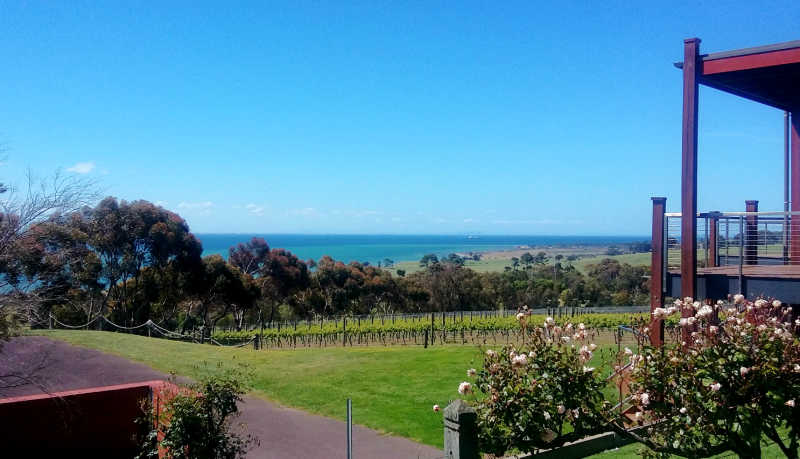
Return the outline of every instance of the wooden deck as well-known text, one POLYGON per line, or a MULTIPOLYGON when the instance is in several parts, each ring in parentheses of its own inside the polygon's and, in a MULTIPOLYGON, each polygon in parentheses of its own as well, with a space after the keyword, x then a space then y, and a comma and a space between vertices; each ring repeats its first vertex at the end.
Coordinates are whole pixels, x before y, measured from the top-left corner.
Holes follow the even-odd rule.
MULTIPOLYGON (((800 265, 746 265, 742 267, 742 273, 743 277, 760 278, 789 279, 800 279, 800 265)), ((726 266, 701 268, 697 269, 697 276, 710 275, 722 275, 732 277, 739 277, 739 265, 728 265, 726 266)), ((680 270, 669 270, 670 274, 677 275, 681 275, 680 270)))

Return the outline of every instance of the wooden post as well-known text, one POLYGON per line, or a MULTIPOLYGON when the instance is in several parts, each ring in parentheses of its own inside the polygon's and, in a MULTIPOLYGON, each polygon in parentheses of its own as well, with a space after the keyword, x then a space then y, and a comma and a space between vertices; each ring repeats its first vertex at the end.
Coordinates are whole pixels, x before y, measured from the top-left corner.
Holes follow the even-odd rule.
POLYGON ((717 257, 717 244, 718 222, 717 212, 713 212, 711 216, 708 218, 709 232, 709 238, 707 242, 709 247, 708 254, 708 267, 714 267, 718 266, 717 257))
POLYGON ((698 68, 700 39, 696 38, 684 39, 683 88, 682 145, 681 232, 681 296, 694 298, 696 294, 697 248, 697 154, 698 132, 698 81, 697 77, 701 69, 698 68))
MULTIPOLYGON (((744 253, 739 255, 744 256, 744 265, 754 265, 758 264, 758 217, 754 215, 752 216, 748 215, 745 220, 744 249, 744 253)), ((758 212, 758 200, 745 200, 746 208, 746 212, 758 212)))
POLYGON ((462 400, 457 399, 444 409, 444 457, 447 459, 478 459, 481 457, 478 445, 477 415, 474 409, 462 400))
MULTIPOLYGON (((791 111, 790 129, 791 185, 790 189, 791 199, 791 212, 800 212, 800 110, 791 111)), ((789 264, 800 264, 800 215, 792 215, 790 227, 790 249, 789 264)))
POLYGON ((652 312, 657 308, 663 307, 664 303, 664 250, 665 246, 664 233, 665 217, 664 219, 666 197, 651 197, 653 207, 652 220, 651 265, 650 306, 651 315, 650 332, 650 338, 652 346, 661 346, 663 342, 664 328, 663 320, 652 318, 652 312))
POLYGON ((433 346, 435 339, 435 314, 432 310, 431 315, 431 343, 430 341, 431 346, 433 346))

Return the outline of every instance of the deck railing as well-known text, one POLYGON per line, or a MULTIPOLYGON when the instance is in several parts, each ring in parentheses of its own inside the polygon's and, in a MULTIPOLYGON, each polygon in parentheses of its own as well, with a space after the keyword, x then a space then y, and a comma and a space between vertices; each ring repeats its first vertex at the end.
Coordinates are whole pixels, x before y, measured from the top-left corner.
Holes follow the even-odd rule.
MULTIPOLYGON (((738 265, 781 265, 800 264, 800 212, 709 212, 697 214, 697 268, 738 265), (792 240, 797 246, 793 253, 792 240), (793 215, 797 224, 792 224, 793 215)), ((666 270, 678 270, 681 266, 681 213, 664 213, 664 235, 663 258, 666 270)))

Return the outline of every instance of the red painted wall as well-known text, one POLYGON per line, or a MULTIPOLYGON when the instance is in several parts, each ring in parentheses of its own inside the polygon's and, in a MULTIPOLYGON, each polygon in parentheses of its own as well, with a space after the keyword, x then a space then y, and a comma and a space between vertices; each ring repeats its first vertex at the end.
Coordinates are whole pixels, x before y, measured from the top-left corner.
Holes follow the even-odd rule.
POLYGON ((150 400, 153 388, 163 385, 163 381, 150 381, 140 383, 92 388, 48 394, 0 399, 0 443, 4 447, 3 457, 32 457, 42 455, 35 453, 55 449, 83 450, 81 457, 133 457, 137 447, 135 439, 139 426, 133 421, 143 415, 141 404, 143 400, 150 400), (11 451, 23 451, 24 455, 6 454, 11 451))

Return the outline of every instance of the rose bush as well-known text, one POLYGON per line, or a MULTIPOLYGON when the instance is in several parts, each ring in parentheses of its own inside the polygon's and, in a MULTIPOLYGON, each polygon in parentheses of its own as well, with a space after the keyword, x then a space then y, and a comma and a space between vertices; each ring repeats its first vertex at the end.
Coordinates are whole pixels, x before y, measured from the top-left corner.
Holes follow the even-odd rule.
POLYGON ((796 405, 800 398, 800 319, 792 317, 792 310, 778 301, 757 300, 752 302, 737 294, 729 303, 705 304, 686 298, 653 312, 651 321, 639 324, 637 353, 625 347, 613 369, 594 369, 588 364, 597 348, 591 343, 593 335, 581 324, 560 326, 550 317, 540 326, 530 326, 526 310, 517 315, 526 341, 522 346, 487 351, 481 371, 467 370, 468 377, 475 377, 474 383, 465 380, 458 388, 461 395, 471 395, 478 415, 479 439, 482 451, 500 456, 511 448, 527 452, 542 448, 551 448, 611 428, 649 447, 643 455, 665 457, 672 453, 688 457, 708 457, 730 450, 742 457, 760 457, 765 437, 776 443, 786 457, 797 458, 800 435, 800 411, 796 405), (603 391, 607 383, 602 373, 613 373, 622 390, 628 392, 625 404, 612 410, 612 402, 603 399, 603 391), (649 328, 659 326, 659 320, 669 324, 670 335, 662 347, 651 346, 647 340, 649 328), (645 427, 631 432, 635 426, 645 427))
POLYGON ((632 401, 636 408, 635 417, 639 423, 651 425, 637 439, 655 451, 691 457, 707 457, 725 451, 733 451, 741 457, 760 457, 763 436, 775 442, 787 457, 797 458, 800 411, 794 408, 800 396, 800 343, 797 337, 800 320, 791 318, 791 310, 777 301, 757 300, 751 303, 738 294, 731 303, 703 304, 688 298, 676 301, 671 307, 654 310, 655 320, 681 315, 674 337, 661 347, 643 346, 640 355, 630 355, 629 375, 632 401))
POLYGON ((522 451, 556 447, 600 430, 611 404, 603 400, 602 389, 606 384, 605 379, 588 364, 596 348, 591 342, 592 335, 583 324, 558 326, 552 318, 547 318, 543 326, 527 328, 527 314, 522 313, 516 317, 522 322, 527 344, 519 347, 507 346, 499 350, 487 350, 483 369, 466 371, 468 376, 475 376, 474 384, 466 381, 460 384, 459 391, 462 395, 475 394, 474 404, 478 415, 479 442, 484 451, 499 456, 512 448, 522 451))

